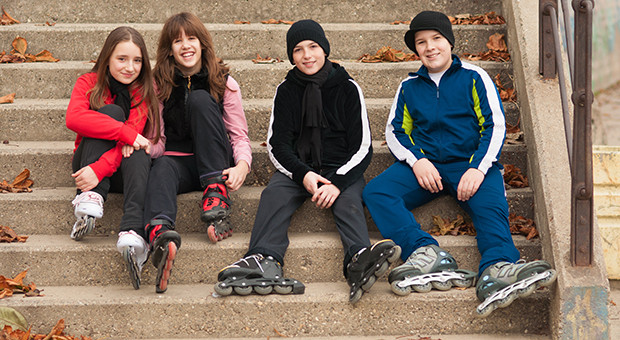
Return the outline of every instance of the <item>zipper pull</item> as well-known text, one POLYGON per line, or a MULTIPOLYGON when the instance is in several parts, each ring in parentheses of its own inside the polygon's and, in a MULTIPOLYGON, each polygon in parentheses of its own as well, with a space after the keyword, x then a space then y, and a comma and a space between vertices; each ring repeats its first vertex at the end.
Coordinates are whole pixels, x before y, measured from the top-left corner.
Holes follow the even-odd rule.
POLYGON ((191 76, 188 76, 186 77, 188 81, 187 86, 188 91, 191 91, 191 76))

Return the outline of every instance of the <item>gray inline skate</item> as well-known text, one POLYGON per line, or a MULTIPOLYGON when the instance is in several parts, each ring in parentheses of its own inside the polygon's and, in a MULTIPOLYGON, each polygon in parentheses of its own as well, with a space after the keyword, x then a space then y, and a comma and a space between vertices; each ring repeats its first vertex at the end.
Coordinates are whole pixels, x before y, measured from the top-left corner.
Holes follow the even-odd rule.
POLYGON ((281 265, 271 256, 264 257, 262 254, 254 254, 241 259, 231 265, 224 268, 218 274, 218 282, 214 288, 215 292, 222 296, 227 296, 233 293, 245 296, 254 292, 261 295, 266 295, 275 292, 279 294, 303 294, 305 290, 303 283, 293 279, 284 278, 281 265))
POLYGON ((368 291, 374 284, 377 278, 387 272, 389 265, 398 259, 401 253, 401 248, 395 244, 392 240, 386 239, 378 242, 370 247, 364 248, 354 255, 347 267, 347 281, 350 286, 349 302, 353 304, 360 300, 364 292, 368 291))
POLYGON ((486 268, 480 277, 476 289, 476 293, 478 298, 482 303, 477 307, 476 311, 479 317, 485 317, 498 308, 504 308, 511 304, 517 297, 525 297, 533 293, 537 288, 551 285, 555 281, 557 274, 548 262, 542 260, 527 262, 521 260, 516 263, 503 262, 499 262, 486 268))
POLYGON ((472 286, 475 282, 476 273, 468 270, 459 269, 455 259, 446 251, 436 245, 432 244, 417 249, 411 254, 404 264, 393 269, 390 273, 388 278, 393 292, 398 295, 406 295, 414 291, 422 293, 428 292, 433 288, 440 290, 448 290, 454 286, 466 288, 472 286))

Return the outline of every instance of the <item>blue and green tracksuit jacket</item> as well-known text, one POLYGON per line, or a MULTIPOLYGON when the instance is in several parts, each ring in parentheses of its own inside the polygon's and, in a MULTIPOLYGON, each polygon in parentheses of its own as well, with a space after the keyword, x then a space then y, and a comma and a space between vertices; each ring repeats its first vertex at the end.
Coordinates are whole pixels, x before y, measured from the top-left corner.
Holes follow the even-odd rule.
POLYGON ((408 163, 411 167, 418 159, 426 158, 435 163, 448 163, 468 160, 471 168, 475 168, 485 173, 499 158, 505 137, 505 120, 503 108, 497 89, 489 75, 480 67, 462 61, 454 54, 452 64, 442 77, 438 87, 429 76, 427 67, 423 66, 415 73, 411 73, 400 84, 390 111, 385 133, 388 146, 393 155, 399 160, 408 163))

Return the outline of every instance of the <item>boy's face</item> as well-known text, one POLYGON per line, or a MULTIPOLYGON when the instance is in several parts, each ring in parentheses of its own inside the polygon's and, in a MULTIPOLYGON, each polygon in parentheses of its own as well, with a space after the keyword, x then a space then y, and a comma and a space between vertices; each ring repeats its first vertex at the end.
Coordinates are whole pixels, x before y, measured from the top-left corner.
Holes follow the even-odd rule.
POLYGON ((451 45, 447 39, 437 31, 433 30, 416 31, 414 40, 416 49, 421 60, 424 66, 428 68, 429 72, 434 73, 445 71, 449 68, 452 62, 451 53, 451 45))
POLYGON ((326 57, 324 50, 320 46, 319 44, 311 40, 304 40, 296 45, 293 50, 293 60, 296 67, 302 72, 307 75, 312 75, 318 72, 324 66, 326 57))

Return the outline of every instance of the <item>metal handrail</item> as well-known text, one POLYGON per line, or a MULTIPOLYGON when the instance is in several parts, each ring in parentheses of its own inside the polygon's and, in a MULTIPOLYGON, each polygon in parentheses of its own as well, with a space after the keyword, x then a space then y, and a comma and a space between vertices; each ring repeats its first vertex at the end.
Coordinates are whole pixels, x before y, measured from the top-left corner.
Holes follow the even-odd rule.
POLYGON ((572 5, 575 15, 574 47, 570 38, 572 34, 568 16, 568 7, 565 0, 561 0, 568 51, 571 82, 573 92, 571 98, 574 105, 573 126, 571 130, 569 113, 558 30, 557 0, 539 0, 540 16, 540 53, 539 68, 543 78, 550 79, 558 76, 563 113, 566 139, 570 163, 571 185, 571 261, 574 266, 590 266, 593 260, 593 191, 592 168, 591 113, 593 94, 591 89, 592 49, 592 22, 594 2, 586 0, 573 0, 572 5))

